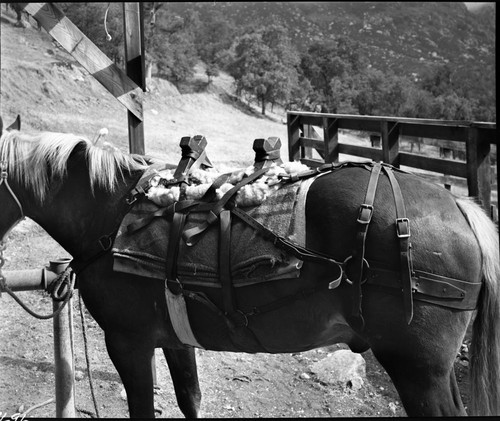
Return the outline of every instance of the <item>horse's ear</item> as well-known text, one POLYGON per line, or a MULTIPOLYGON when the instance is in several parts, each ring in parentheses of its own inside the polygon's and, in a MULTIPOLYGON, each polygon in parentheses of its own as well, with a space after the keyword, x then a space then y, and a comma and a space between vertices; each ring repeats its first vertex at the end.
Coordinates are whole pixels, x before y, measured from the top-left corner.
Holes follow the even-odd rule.
POLYGON ((6 130, 20 130, 21 126, 21 118, 19 114, 16 119, 6 130))

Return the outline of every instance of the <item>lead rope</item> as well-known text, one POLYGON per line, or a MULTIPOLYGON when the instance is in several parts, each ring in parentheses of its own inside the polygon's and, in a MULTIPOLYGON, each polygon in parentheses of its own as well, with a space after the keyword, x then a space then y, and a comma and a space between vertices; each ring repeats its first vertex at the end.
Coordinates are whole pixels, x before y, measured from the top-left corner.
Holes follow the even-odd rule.
MULTIPOLYGON (((79 300, 78 298, 79 304, 79 310, 82 323, 82 331, 84 342, 84 348, 86 361, 88 378, 95 411, 95 415, 97 418, 101 418, 99 412, 93 382, 92 374, 90 366, 90 360, 88 350, 88 346, 86 325, 81 298, 81 293, 78 294, 79 300)), ((83 413, 84 411, 79 410, 83 413)))

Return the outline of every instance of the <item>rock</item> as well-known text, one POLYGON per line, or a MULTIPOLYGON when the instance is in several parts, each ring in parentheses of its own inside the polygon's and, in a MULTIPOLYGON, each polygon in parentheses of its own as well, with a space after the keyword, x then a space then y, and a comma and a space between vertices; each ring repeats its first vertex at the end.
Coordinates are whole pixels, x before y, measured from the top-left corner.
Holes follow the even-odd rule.
POLYGON ((395 403, 391 402, 388 405, 390 411, 394 414, 396 414, 397 406, 395 403))
POLYGON ((80 381, 85 377, 85 373, 83 371, 79 370, 75 370, 74 376, 76 381, 80 381))
POLYGON ((364 384, 366 376, 366 363, 363 357, 359 354, 354 353, 349 350, 338 350, 329 355, 325 358, 313 364, 310 368, 311 372, 315 373, 319 380, 328 384, 340 384, 342 387, 357 390, 361 388, 364 384))
POLYGON ((306 380, 310 379, 310 376, 306 373, 302 373, 299 377, 302 379, 306 380))
POLYGON ((126 401, 127 399, 127 394, 124 388, 123 388, 120 393, 121 398, 126 401))

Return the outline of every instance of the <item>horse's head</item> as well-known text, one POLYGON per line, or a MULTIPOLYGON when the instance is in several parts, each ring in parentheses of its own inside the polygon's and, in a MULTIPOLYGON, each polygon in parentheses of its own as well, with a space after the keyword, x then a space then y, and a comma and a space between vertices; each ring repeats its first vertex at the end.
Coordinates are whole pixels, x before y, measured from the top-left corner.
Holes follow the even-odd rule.
POLYGON ((57 241, 66 248, 59 239, 72 236, 81 224, 85 223, 87 228, 93 224, 108 223, 102 216, 107 212, 116 212, 113 207, 107 208, 101 205, 111 196, 118 195, 128 188, 128 183, 146 168, 145 164, 107 144, 102 147, 93 145, 88 139, 70 134, 48 132, 32 135, 14 130, 3 134, 0 138, 0 161, 2 161, 2 176, 0 184, 0 238, 4 237, 9 231, 24 215, 32 219, 40 225, 57 241))

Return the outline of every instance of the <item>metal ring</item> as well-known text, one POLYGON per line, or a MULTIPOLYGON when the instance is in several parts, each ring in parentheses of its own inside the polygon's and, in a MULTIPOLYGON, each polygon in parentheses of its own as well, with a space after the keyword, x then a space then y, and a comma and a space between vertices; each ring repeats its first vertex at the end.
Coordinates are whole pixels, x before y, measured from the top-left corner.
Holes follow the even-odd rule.
MULTIPOLYGON (((352 254, 351 256, 347 257, 342 264, 342 268, 345 276, 345 280, 348 284, 352 285, 353 283, 347 276, 347 263, 353 258, 352 254)), ((361 280, 361 284, 363 284, 367 281, 368 277, 368 269, 370 268, 369 264, 366 259, 363 258, 363 275, 365 275, 365 277, 361 280)))

